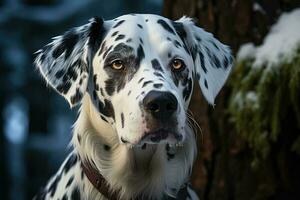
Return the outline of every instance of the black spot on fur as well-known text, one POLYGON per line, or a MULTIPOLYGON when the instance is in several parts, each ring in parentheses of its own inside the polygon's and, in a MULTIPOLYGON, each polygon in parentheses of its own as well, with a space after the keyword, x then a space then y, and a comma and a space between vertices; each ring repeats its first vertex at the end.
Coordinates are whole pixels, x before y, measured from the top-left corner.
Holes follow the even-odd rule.
POLYGON ((115 40, 116 41, 120 40, 125 38, 125 35, 121 34, 117 36, 115 40))
POLYGON ((64 75, 66 71, 64 70, 66 69, 61 69, 57 71, 55 75, 56 78, 59 79, 64 75))
POLYGON ((174 31, 169 24, 165 21, 161 19, 160 19, 156 22, 159 24, 167 31, 173 34, 174 36, 175 34, 175 32, 174 31))
POLYGON ((130 38, 126 40, 126 43, 128 43, 132 41, 132 39, 130 38))
POLYGON ((84 172, 81 165, 81 180, 83 180, 85 176, 84 172))
POLYGON ((144 79, 144 77, 143 77, 137 82, 139 83, 143 81, 144 79))
POLYGON ((101 119, 106 122, 108 123, 107 119, 101 115, 100 114, 101 119))
POLYGON ((220 50, 218 46, 215 44, 216 43, 211 40, 208 41, 218 50, 220 50))
POLYGON ((221 64, 219 59, 218 59, 216 55, 211 56, 213 57, 214 66, 217 68, 221 68, 221 64))
POLYGON ((60 174, 56 176, 49 187, 48 190, 50 194, 50 197, 53 197, 56 191, 58 183, 59 182, 61 178, 61 174, 60 174))
POLYGON ((112 48, 114 46, 110 46, 104 53, 103 55, 103 59, 105 59, 105 58, 109 52, 112 48))
POLYGON ((153 87, 159 89, 164 85, 160 83, 155 83, 157 84, 153 84, 153 87))
POLYGON ((78 141, 80 145, 81 142, 81 137, 78 133, 77 138, 78 141))
POLYGON ((186 30, 185 32, 184 25, 180 22, 172 22, 173 25, 176 31, 176 32, 178 35, 182 40, 183 41, 186 39, 187 35, 186 30))
POLYGON ((65 174, 76 164, 78 159, 77 156, 78 155, 72 154, 68 159, 65 165, 64 164, 64 168, 63 170, 65 174))
POLYGON ((146 22, 150 21, 148 20, 150 19, 145 19, 146 22))
POLYGON ((66 32, 62 39, 61 43, 56 47, 52 53, 52 55, 55 59, 59 57, 64 51, 65 53, 65 59, 67 59, 73 51, 74 47, 78 41, 79 37, 77 33, 73 30, 66 32))
POLYGON ((143 43, 143 41, 140 37, 139 40, 142 45, 143 43))
POLYGON ((228 57, 224 56, 223 62, 223 66, 226 70, 227 68, 229 63, 227 58, 228 57))
POLYGON ((121 125, 123 129, 124 127, 124 115, 125 114, 121 113, 121 125))
POLYGON ((186 87, 184 88, 183 93, 183 97, 185 101, 187 101, 191 94, 192 90, 192 86, 193 86, 191 77, 187 82, 188 82, 186 87))
POLYGON ((204 80, 204 84, 206 88, 207 90, 208 88, 208 84, 206 79, 204 80))
POLYGON ((194 38, 198 41, 197 42, 201 43, 202 41, 202 39, 197 36, 194 38))
POLYGON ((99 51, 98 56, 102 54, 103 53, 105 48, 106 48, 106 41, 103 41, 102 45, 101 46, 99 51))
POLYGON ((59 45, 53 50, 52 55, 55 59, 59 57, 65 50, 63 45, 61 44, 59 45))
POLYGON ((91 25, 88 35, 89 40, 88 41, 88 45, 90 49, 91 54, 90 57, 93 57, 98 50, 102 42, 105 31, 103 27, 103 24, 104 22, 102 18, 95 17, 92 22, 91 25))
POLYGON ((151 62, 153 69, 160 71, 162 71, 162 68, 158 60, 157 59, 153 59, 151 62))
POLYGON ((104 95, 104 93, 102 88, 100 88, 100 92, 103 97, 104 95))
POLYGON ((183 46, 186 52, 189 54, 189 48, 188 50, 187 46, 185 42, 186 42, 187 34, 184 28, 184 25, 180 22, 172 22, 173 27, 174 27, 176 32, 182 41, 184 45, 183 46))
POLYGON ((205 63, 204 59, 205 59, 203 54, 200 50, 199 53, 199 55, 201 67, 203 69, 204 73, 207 73, 207 68, 205 67, 205 63))
POLYGON ((176 48, 182 47, 182 45, 176 40, 174 40, 174 44, 176 48))
POLYGON ((126 140, 122 137, 121 137, 121 141, 126 144, 127 143, 129 142, 126 140))
POLYGON ((143 26, 141 24, 137 24, 137 26, 142 29, 143 29, 143 26))
POLYGON ((125 20, 120 20, 120 21, 116 23, 118 24, 116 24, 111 28, 115 28, 121 25, 125 20))
POLYGON ((118 34, 118 31, 115 31, 111 36, 113 37, 118 34))
POLYGON ((72 97, 71 95, 70 102, 73 104, 75 104, 81 100, 83 96, 82 92, 79 91, 79 88, 76 88, 76 91, 74 95, 72 97))
POLYGON ((103 146, 105 151, 108 151, 112 148, 110 146, 105 144, 104 146, 103 146))
POLYGON ((115 119, 114 110, 112 105, 111 102, 106 99, 105 98, 104 103, 100 101, 99 102, 98 106, 99 110, 99 112, 108 117, 113 117, 111 118, 115 119))
POLYGON ((189 75, 189 70, 190 69, 186 68, 183 70, 178 72, 176 71, 173 72, 172 75, 175 85, 178 87, 179 82, 181 82, 184 87, 187 84, 189 75))
POLYGON ((83 82, 83 78, 80 78, 79 83, 80 87, 81 86, 83 82))
POLYGON ((141 61, 145 58, 145 54, 142 46, 140 44, 137 50, 137 65, 139 65, 141 61))
POLYGON ((131 94, 131 90, 130 89, 127 95, 129 96, 131 94))
POLYGON ((153 74, 158 77, 164 78, 162 74, 158 72, 154 72, 153 74))
POLYGON ((58 91, 63 94, 66 94, 69 90, 71 86, 71 82, 69 81, 65 81, 67 82, 63 82, 56 87, 57 91, 58 91))
POLYGON ((168 58, 171 58, 171 52, 168 52, 168 58))
POLYGON ((96 91, 99 91, 99 85, 97 83, 97 77, 96 73, 93 77, 94 86, 96 91))
POLYGON ((141 148, 141 149, 145 150, 146 148, 146 143, 144 143, 141 148))
POLYGON ((169 41, 172 41, 171 38, 167 37, 166 39, 169 41))
POLYGON ((210 64, 211 64, 212 67, 213 65, 213 61, 212 63, 213 58, 212 54, 209 48, 205 46, 205 50, 207 55, 208 55, 210 64))
POLYGON ((72 183, 74 179, 74 176, 71 176, 68 181, 65 187, 66 188, 68 188, 72 183))
POLYGON ((191 53, 192 58, 194 62, 195 62, 198 52, 198 48, 194 47, 190 49, 192 50, 190 51, 191 53))
POLYGON ((79 191, 78 187, 75 187, 72 192, 71 197, 72 200, 80 200, 81 199, 80 195, 80 191, 79 191))
POLYGON ((198 73, 196 73, 196 78, 199 82, 200 78, 200 74, 198 73))
POLYGON ((68 200, 67 194, 64 194, 62 198, 62 200, 68 200))
MULTIPOLYGON (((68 81, 72 79, 73 81, 77 79, 78 75, 76 71, 78 70, 78 68, 83 68, 84 64, 81 60, 78 60, 75 62, 69 67, 68 68, 66 72, 63 76, 63 80, 61 81, 65 82, 68 81)), ((84 69, 80 69, 82 70, 84 69)))
POLYGON ((153 81, 145 81, 142 86, 143 89, 146 85, 147 85, 151 83, 153 83, 153 81))

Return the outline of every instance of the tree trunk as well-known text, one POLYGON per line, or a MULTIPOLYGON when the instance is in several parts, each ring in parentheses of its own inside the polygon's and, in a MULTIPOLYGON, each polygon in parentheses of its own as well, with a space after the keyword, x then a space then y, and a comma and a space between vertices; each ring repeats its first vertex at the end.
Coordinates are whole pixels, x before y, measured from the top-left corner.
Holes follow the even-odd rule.
MULTIPOLYGON (((193 172, 192 184, 202 199, 209 200, 213 200, 218 199, 223 200, 230 199, 252 200, 269 199, 300 199, 299 186, 300 176, 296 166, 300 169, 300 156, 290 152, 290 146, 294 136, 288 135, 281 138, 272 146, 270 156, 260 161, 260 166, 253 166, 254 153, 248 143, 238 135, 230 118, 228 111, 229 97, 232 88, 227 84, 218 96, 216 100, 216 106, 213 108, 207 104, 200 91, 199 87, 195 85, 194 94, 192 98, 190 109, 194 114, 196 120, 200 125, 203 131, 198 133, 197 141, 198 143, 198 157, 193 172)), ((262 43, 263 39, 268 32, 271 26, 278 18, 282 12, 289 11, 300 6, 300 0, 265 0, 259 1, 241 0, 164 0, 163 15, 174 20, 178 19, 184 15, 195 18, 198 25, 208 31, 213 33, 218 39, 232 48, 235 54, 242 43, 252 42, 257 45, 262 43)), ((299 132, 299 126, 290 124, 295 120, 292 119, 287 122, 282 122, 288 132, 299 132)))

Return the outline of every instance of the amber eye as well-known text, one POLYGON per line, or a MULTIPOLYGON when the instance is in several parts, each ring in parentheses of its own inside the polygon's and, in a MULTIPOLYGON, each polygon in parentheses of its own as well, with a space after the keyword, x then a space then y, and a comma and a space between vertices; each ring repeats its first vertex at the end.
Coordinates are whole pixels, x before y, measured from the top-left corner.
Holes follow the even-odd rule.
POLYGON ((178 69, 178 71, 184 69, 185 67, 185 66, 184 62, 180 59, 173 59, 171 63, 172 70, 173 70, 177 71, 178 69))
POLYGON ((124 69, 124 64, 122 60, 116 60, 112 62, 111 67, 116 70, 120 70, 124 69))

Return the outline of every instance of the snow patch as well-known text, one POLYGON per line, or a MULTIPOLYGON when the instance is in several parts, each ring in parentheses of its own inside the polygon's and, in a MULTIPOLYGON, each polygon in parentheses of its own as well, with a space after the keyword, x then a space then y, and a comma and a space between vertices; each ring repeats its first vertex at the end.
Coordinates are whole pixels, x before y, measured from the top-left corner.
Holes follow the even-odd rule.
POLYGON ((270 31, 264 40, 262 45, 255 47, 252 43, 248 43, 241 46, 238 52, 237 56, 237 60, 243 60, 249 58, 253 58, 254 60, 253 66, 257 67, 261 66, 265 64, 269 66, 277 65, 283 62, 289 62, 293 59, 296 54, 296 50, 300 47, 300 7, 288 13, 283 13, 280 17, 278 21, 272 26, 270 31))
POLYGON ((256 48, 253 43, 246 43, 242 45, 241 46, 237 54, 238 61, 239 60, 244 60, 248 59, 255 58, 256 50, 256 48))
POLYGON ((266 14, 266 12, 265 11, 259 3, 255 2, 253 5, 253 10, 259 12, 264 13, 262 14, 266 14))
POLYGON ((247 92, 246 95, 246 99, 250 102, 254 103, 257 102, 258 99, 256 93, 253 91, 249 91, 251 92, 247 92))

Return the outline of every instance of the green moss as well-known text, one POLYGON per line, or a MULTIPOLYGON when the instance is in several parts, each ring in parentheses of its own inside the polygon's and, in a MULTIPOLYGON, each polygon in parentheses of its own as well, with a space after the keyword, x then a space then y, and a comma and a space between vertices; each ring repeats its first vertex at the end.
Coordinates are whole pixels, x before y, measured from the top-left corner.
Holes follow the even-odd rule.
MULTIPOLYGON (((238 134, 246 140, 253 152, 254 157, 253 164, 254 165, 269 155, 272 144, 276 143, 280 134, 285 134, 285 128, 281 122, 292 116, 295 117, 300 128, 300 51, 297 51, 297 54, 291 62, 283 62, 277 66, 268 66, 252 67, 253 60, 245 60, 237 62, 230 81, 230 85, 232 89, 229 106, 228 110, 232 121, 238 134)), ((300 141, 299 136, 291 148, 300 154, 300 141)))

